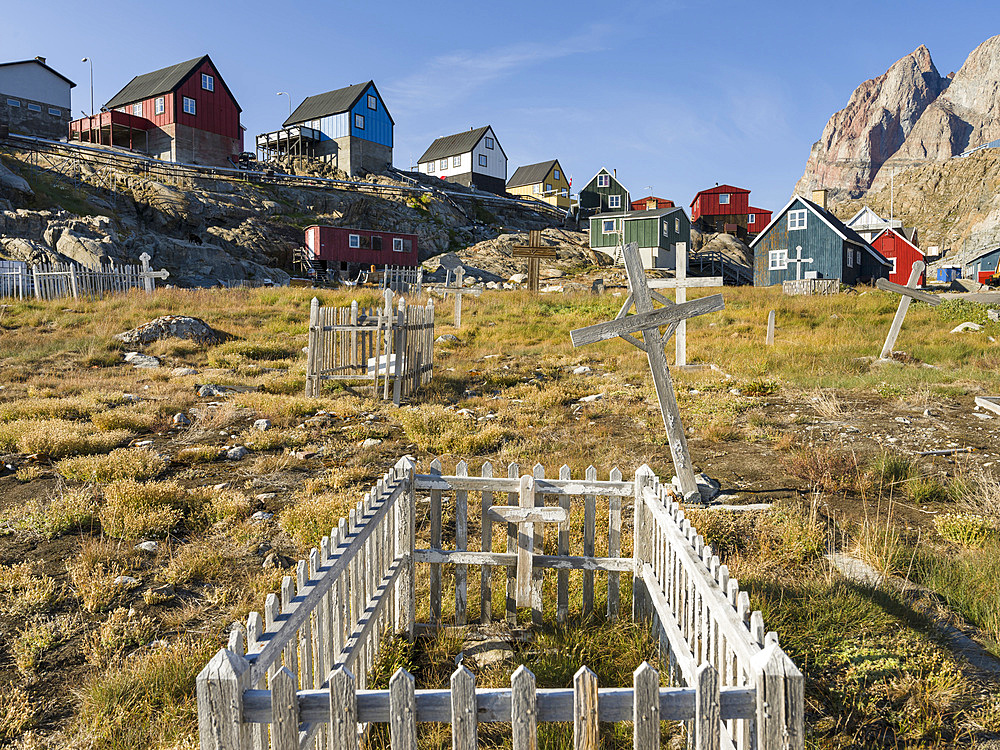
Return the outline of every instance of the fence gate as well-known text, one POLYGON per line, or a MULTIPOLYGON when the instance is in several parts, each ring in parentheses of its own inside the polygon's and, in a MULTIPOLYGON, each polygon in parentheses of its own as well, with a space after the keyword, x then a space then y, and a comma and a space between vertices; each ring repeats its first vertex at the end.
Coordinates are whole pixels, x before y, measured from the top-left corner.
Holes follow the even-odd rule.
POLYGON ((281 585, 281 593, 267 595, 263 618, 257 611, 232 629, 228 642, 198 675, 197 686, 201 750, 358 748, 370 723, 388 723, 392 750, 416 750, 419 722, 449 722, 454 749, 474 750, 480 722, 510 723, 514 750, 536 749, 539 722, 572 722, 575 748, 598 749, 601 722, 633 721, 633 748, 647 750, 659 747, 661 721, 683 721, 693 750, 803 750, 803 676, 778 645, 778 635, 766 632, 761 613, 750 611, 749 599, 648 467, 642 466, 628 482, 616 470, 603 482, 592 468, 575 480, 566 466, 550 479, 539 464, 529 473, 512 464, 503 476, 495 476, 489 463, 474 477, 462 461, 449 476, 434 461, 428 474, 417 474, 413 460, 405 456, 395 465, 281 585), (523 664, 510 675, 511 688, 477 688, 474 673, 459 665, 447 690, 416 689, 414 676, 400 668, 385 689, 370 689, 366 682, 387 634, 415 634, 417 565, 429 566, 432 628, 442 623, 442 590, 446 574, 456 623, 466 623, 469 567, 480 570, 480 619, 489 620, 493 572, 507 581, 507 617, 518 614, 520 579, 527 572, 528 606, 542 616, 546 581, 556 587, 555 619, 563 620, 569 607, 568 576, 584 575, 581 607, 593 609, 594 577, 606 575, 610 617, 618 614, 618 577, 632 576, 632 619, 648 623, 661 643, 659 665, 637 664, 631 686, 599 686, 597 676, 582 664, 569 688, 540 688, 523 664), (622 510, 633 512, 632 556, 621 553, 622 510), (430 494, 430 515, 417 512, 417 495, 430 494), (506 553, 491 552, 495 534, 507 540, 506 553), (480 544, 470 541, 469 530, 482 528, 480 544), (661 687, 660 672, 667 672, 669 687, 661 687), (431 542, 429 548, 417 549, 417 538, 431 542))
POLYGON ((426 306, 408 305, 402 298, 394 310, 392 304, 393 292, 387 288, 384 293, 384 305, 380 308, 360 308, 355 300, 349 307, 322 307, 316 297, 311 301, 305 395, 311 397, 319 397, 324 380, 371 381, 374 396, 393 400, 397 406, 421 386, 430 382, 433 372, 434 314, 433 302, 429 300, 426 306))

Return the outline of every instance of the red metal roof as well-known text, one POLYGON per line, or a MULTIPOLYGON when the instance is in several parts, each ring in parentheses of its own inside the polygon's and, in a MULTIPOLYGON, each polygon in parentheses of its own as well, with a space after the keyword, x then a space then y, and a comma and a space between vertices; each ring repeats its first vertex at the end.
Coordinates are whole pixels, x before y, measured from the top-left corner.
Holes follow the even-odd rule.
POLYGON ((751 190, 736 187, 731 185, 723 184, 707 189, 699 191, 689 205, 693 207, 699 196, 707 194, 730 193, 744 193, 749 194, 751 190))

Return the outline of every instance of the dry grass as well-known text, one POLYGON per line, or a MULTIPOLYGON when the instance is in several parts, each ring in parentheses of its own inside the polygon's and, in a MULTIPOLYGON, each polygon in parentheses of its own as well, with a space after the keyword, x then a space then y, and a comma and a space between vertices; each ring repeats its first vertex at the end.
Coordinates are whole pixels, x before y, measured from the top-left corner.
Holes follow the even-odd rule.
POLYGON ((8 612, 13 615, 22 616, 47 612, 51 610, 60 599, 60 590, 55 580, 47 575, 35 573, 31 564, 27 562, 10 565, 0 565, 0 592, 8 612))
POLYGON ((289 447, 301 447, 309 441, 309 434, 303 429, 271 429, 264 431, 252 428, 242 432, 238 437, 240 444, 253 451, 271 451, 289 447))
POLYGON ((340 518, 346 517, 359 498, 355 493, 347 494, 339 492, 327 492, 322 494, 300 496, 290 505, 281 511, 278 520, 281 527, 296 543, 301 551, 317 545, 324 534, 329 534, 331 530, 337 526, 340 518))
POLYGON ((16 666, 21 673, 29 677, 34 675, 44 656, 54 648, 69 638, 80 626, 79 620, 65 615, 53 618, 36 617, 28 621, 18 632, 11 644, 11 650, 16 666))
POLYGON ((19 687, 14 687, 8 690, 0 691, 0 740, 14 740, 34 725, 35 713, 35 708, 31 701, 27 692, 19 687))
POLYGON ((123 588, 114 581, 119 577, 132 571, 126 558, 119 546, 107 540, 99 539, 85 539, 81 546, 79 555, 74 559, 68 560, 66 565, 74 593, 85 611, 91 613, 99 612, 108 608, 122 592, 123 588))
POLYGON ((89 487, 75 487, 71 488, 59 488, 55 494, 46 500, 35 499, 22 515, 25 525, 50 538, 69 533, 92 530, 95 524, 97 504, 94 490, 89 487))
POLYGON ((96 666, 105 666, 113 660, 131 650, 149 643, 157 634, 157 623, 150 617, 136 613, 128 608, 119 608, 111 611, 103 623, 95 631, 89 632, 84 640, 83 651, 89 663, 96 666))
POLYGON ((104 453, 116 447, 133 436, 131 432, 124 430, 114 430, 99 432, 91 425, 60 419, 22 419, 0 425, 0 449, 38 455, 51 459, 83 454, 104 453))
POLYGON ((124 479, 141 480, 153 479, 163 473, 167 467, 166 461, 148 449, 136 448, 121 448, 102 455, 81 456, 63 459, 56 464, 56 471, 66 478, 84 482, 105 483, 124 479))
POLYGON ((142 482, 126 479, 112 482, 104 488, 105 501, 98 513, 103 531, 110 536, 130 540, 151 536, 162 536, 169 532, 183 519, 188 494, 176 481, 142 482))
POLYGON ((156 405, 141 404, 132 406, 121 407, 95 413, 91 417, 91 422, 101 430, 125 430, 135 433, 144 433, 153 429, 162 418, 155 410, 156 405))

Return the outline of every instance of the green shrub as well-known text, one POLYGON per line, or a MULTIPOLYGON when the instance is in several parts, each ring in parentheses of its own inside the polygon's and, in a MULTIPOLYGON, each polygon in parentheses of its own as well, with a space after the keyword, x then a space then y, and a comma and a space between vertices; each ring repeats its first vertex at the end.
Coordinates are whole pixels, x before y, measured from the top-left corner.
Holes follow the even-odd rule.
POLYGON ((945 539, 968 549, 978 549, 996 541, 1000 536, 1000 527, 996 519, 989 519, 975 514, 955 513, 946 513, 934 517, 934 525, 939 534, 945 539))

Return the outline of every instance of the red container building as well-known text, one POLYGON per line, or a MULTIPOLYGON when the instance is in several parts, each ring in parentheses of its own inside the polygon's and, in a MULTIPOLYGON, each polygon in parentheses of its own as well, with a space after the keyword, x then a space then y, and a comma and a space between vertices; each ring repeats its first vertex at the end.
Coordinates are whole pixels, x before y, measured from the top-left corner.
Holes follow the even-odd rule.
MULTIPOLYGON (((892 264, 892 268, 889 278, 892 282, 903 285, 907 284, 912 268, 912 264, 916 261, 925 261, 925 256, 917 247, 903 236, 891 228, 887 228, 880 232, 870 244, 892 264)), ((926 279, 926 274, 921 274, 918 284, 924 286, 926 279)))
POLYGON ((305 229, 305 243, 309 257, 318 272, 325 271, 329 274, 339 271, 351 273, 374 266, 415 266, 419 264, 417 235, 396 232, 313 225, 305 229))
POLYGON ((698 192, 690 205, 692 222, 696 222, 701 218, 712 219, 719 218, 735 220, 718 223, 741 223, 735 218, 742 215, 744 226, 749 212, 749 190, 727 185, 720 185, 715 187, 698 192))

